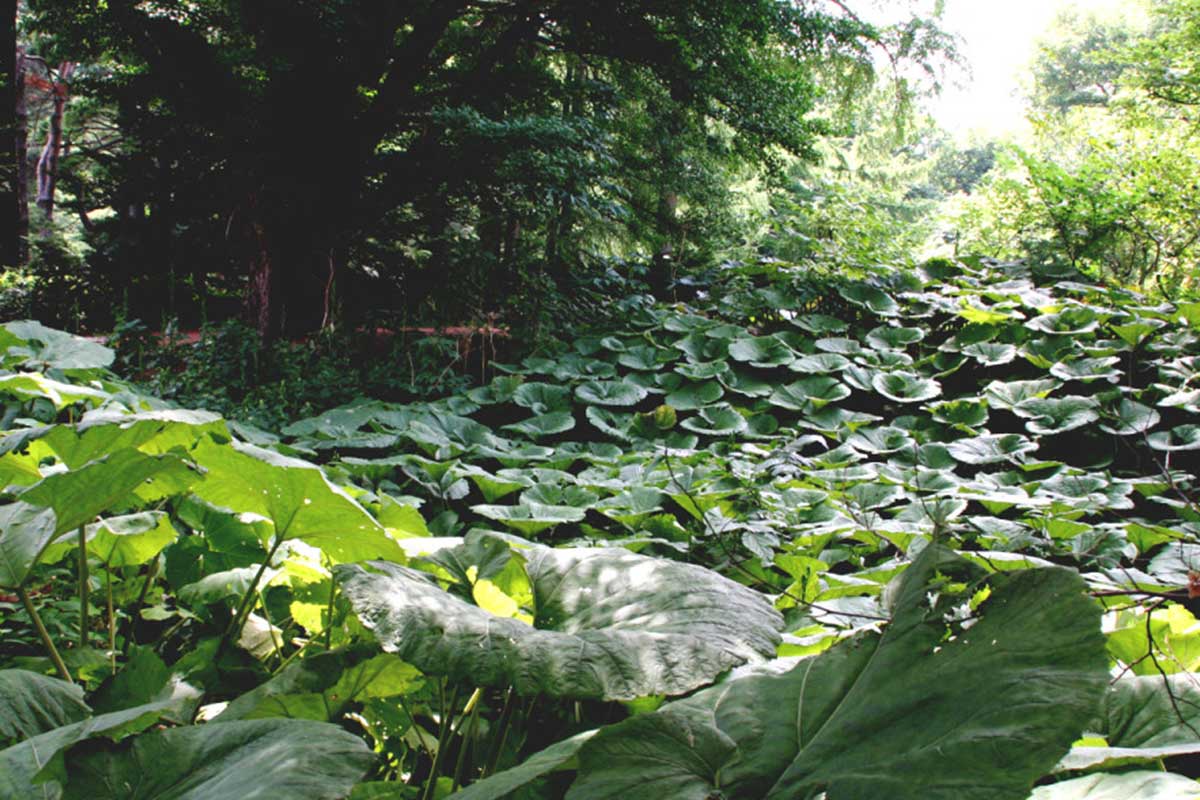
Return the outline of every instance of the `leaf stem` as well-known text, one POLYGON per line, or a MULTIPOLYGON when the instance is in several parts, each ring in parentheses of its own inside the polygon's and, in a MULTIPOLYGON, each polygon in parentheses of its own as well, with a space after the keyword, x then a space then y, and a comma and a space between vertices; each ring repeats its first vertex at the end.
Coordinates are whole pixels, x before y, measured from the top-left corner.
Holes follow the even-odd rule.
POLYGON ((141 589, 130 614, 129 631, 122 648, 122 654, 127 655, 130 647, 134 640, 133 629, 152 584, 157 575, 159 567, 161 556, 156 556, 150 563, 141 589))
POLYGON ((68 670, 52 640, 41 618, 33 604, 23 584, 16 587, 16 591, 32 621, 56 669, 64 681, 74 682, 68 670))
POLYGON ((81 525, 78 531, 79 553, 79 584, 80 606, 79 643, 81 648, 86 648, 88 644, 89 608, 90 581, 86 532, 86 526, 81 525))
POLYGON ((330 584, 329 599, 327 609, 327 613, 326 628, 324 632, 325 646, 326 651, 331 650, 331 643, 336 585, 331 566, 327 557, 326 559, 327 564, 330 568, 330 584))
POLYGON ((106 563, 105 568, 106 582, 106 605, 108 624, 108 645, 112 675, 115 675, 117 670, 117 657, 115 645, 116 627, 113 598, 111 566, 106 563))
POLYGON ((283 541, 283 537, 277 537, 275 542, 254 577, 226 633, 226 638, 235 641, 240 637, 243 628, 257 597, 257 587, 283 541))
POLYGON ((467 753, 474 739, 478 721, 479 711, 478 701, 482 693, 481 688, 476 688, 464 710, 464 714, 469 713, 469 721, 465 737, 462 732, 463 724, 460 719, 459 729, 460 747, 453 775, 451 792, 456 792, 462 782, 467 753))
POLYGON ((503 746, 507 737, 513 715, 514 707, 515 690, 510 687, 507 692, 504 705, 494 733, 487 758, 480 778, 486 778, 494 772, 502 752, 503 746))
POLYGON ((438 774, 446 747, 450 741, 455 706, 456 706, 459 693, 459 688, 456 684, 450 693, 448 701, 446 701, 444 689, 441 693, 443 699, 437 751, 434 755, 426 785, 422 793, 421 800, 431 800, 437 783, 438 774))

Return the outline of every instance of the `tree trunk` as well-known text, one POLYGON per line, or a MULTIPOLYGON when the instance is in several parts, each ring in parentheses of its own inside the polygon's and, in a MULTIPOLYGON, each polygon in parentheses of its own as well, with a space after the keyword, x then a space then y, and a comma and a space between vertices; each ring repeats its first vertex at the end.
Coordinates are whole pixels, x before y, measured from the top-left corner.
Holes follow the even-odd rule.
MULTIPOLYGON (((62 126, 67 94, 67 86, 76 65, 71 62, 63 62, 59 68, 59 80, 53 83, 53 105, 47 139, 37 164, 38 195, 35 202, 43 211, 48 222, 53 219, 54 204, 59 158, 62 148, 62 126)), ((49 227, 42 233, 49 235, 49 227)))
POLYGON ((674 260, 676 253, 677 226, 676 215, 678 204, 678 195, 674 192, 665 192, 660 196, 658 213, 660 241, 651 264, 650 282, 654 290, 661 293, 673 284, 676 274, 676 267, 674 260))
POLYGON ((5 0, 0 6, 0 14, 3 18, 3 42, 0 46, 0 73, 7 91, 0 123, 0 128, 4 133, 7 150, 3 172, 5 183, 11 190, 9 212, 0 214, 3 226, 0 236, 0 268, 19 265, 19 214, 16 207, 19 172, 16 140, 17 128, 16 116, 18 101, 23 89, 23 77, 19 68, 21 58, 16 39, 16 25, 17 5, 16 0, 5 0))
POLYGON ((26 64, 24 48, 17 48, 14 87, 14 147, 15 155, 16 247, 17 265, 24 265, 28 263, 28 239, 29 217, 28 194, 28 113, 25 83, 26 64))

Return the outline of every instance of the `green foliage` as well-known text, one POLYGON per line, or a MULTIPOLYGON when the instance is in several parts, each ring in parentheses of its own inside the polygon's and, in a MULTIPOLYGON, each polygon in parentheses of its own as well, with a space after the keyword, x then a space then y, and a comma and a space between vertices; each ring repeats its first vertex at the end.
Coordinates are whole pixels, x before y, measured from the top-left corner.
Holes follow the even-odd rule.
POLYGON ((0 681, 24 693, 0 703, 0 796, 214 796, 268 791, 303 797, 628 797, 963 796, 1024 798, 1191 791, 1173 759, 1195 753, 1192 679, 1200 664, 1191 594, 1200 518, 1193 496, 1196 459, 1196 310, 1088 282, 1084 275, 1013 263, 941 261, 871 279, 823 278, 797 265, 729 270, 704 303, 666 305, 631 300, 616 321, 578 337, 569 351, 498 366, 500 377, 469 391, 409 404, 359 399, 268 433, 144 395, 106 370, 111 351, 28 322, 0 328, 6 431, 0 439, 2 581, 1 616, 0 681))

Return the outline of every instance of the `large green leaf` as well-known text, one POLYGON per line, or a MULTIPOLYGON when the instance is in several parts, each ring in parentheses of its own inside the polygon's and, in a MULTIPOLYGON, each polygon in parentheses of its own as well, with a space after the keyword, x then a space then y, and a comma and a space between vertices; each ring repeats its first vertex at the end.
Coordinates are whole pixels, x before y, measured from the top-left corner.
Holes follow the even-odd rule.
POLYGON ((844 384, 829 376, 818 375, 805 378, 792 383, 779 386, 767 400, 771 405, 795 411, 819 410, 830 403, 846 398, 851 394, 850 389, 844 384))
POLYGON ((24 342, 23 346, 9 349, 6 363, 40 369, 83 370, 103 369, 112 365, 116 354, 111 349, 87 339, 49 328, 35 321, 24 320, 6 323, 3 327, 6 331, 24 342))
POLYGON ((987 434, 952 442, 947 445, 947 450, 954 459, 966 464, 979 465, 1018 460, 1022 455, 1035 451, 1038 447, 1037 443, 1020 434, 987 434))
POLYGON ((1200 783, 1181 775, 1161 772, 1137 771, 1118 774, 1096 774, 1039 787, 1031 795, 1030 800, 1200 800, 1200 783))
POLYGON ((335 800, 346 796, 375 760, 363 739, 332 724, 303 720, 282 719, 218 723, 149 732, 118 748, 89 748, 88 752, 70 753, 67 762, 70 778, 63 794, 64 800, 246 800, 251 798, 301 800, 335 800))
MULTIPOLYGON (((169 515, 163 512, 153 511, 108 518, 85 527, 89 556, 98 559, 111 567, 137 566, 148 562, 178 537, 178 533, 172 524, 169 515)), ((69 531, 61 536, 44 552, 43 559, 48 563, 52 563, 78 547, 78 538, 75 532, 69 531)))
POLYGON ((588 730, 563 740, 535 754, 516 766, 490 776, 450 796, 447 800, 497 800, 508 796, 518 789, 547 774, 568 769, 573 762, 579 750, 598 731, 588 730))
POLYGON ((1012 408, 1013 413, 1026 419, 1026 426, 1030 432, 1038 434, 1050 434, 1066 432, 1091 424, 1099 419, 1098 401, 1093 398, 1077 396, 1069 396, 1061 398, 1036 398, 1023 401, 1012 408))
POLYGON ((1200 752, 1200 691, 1194 675, 1185 672, 1171 675, 1125 676, 1114 682, 1105 696, 1100 719, 1092 724, 1090 732, 1105 738, 1106 746, 1076 746, 1059 766, 1064 769, 1077 770, 1093 768, 1122 766, 1138 762, 1154 762, 1163 758, 1200 752))
POLYGON ((403 551, 373 517, 339 488, 334 486, 315 465, 256 447, 236 442, 224 446, 207 438, 192 451, 196 460, 208 470, 205 480, 195 487, 194 494, 209 503, 241 513, 255 514, 272 521, 276 539, 300 539, 319 548, 335 561, 356 561, 373 557, 404 561, 403 551))
POLYGON ((117 740, 146 728, 163 718, 170 720, 191 715, 198 693, 187 684, 179 683, 171 686, 153 702, 88 718, 44 732, 0 751, 0 800, 59 800, 66 774, 60 754, 78 743, 101 737, 117 740))
POLYGON ((783 366, 791 363, 796 357, 796 353, 779 338, 773 336, 747 337, 736 339, 728 345, 728 356, 738 362, 747 362, 756 367, 767 368, 783 366))
POLYGON ((748 426, 745 418, 727 403, 719 403, 700 410, 698 414, 683 420, 680 424, 683 428, 699 434, 718 436, 724 436, 736 434, 745 430, 748 426))
POLYGON ((931 399, 940 395, 942 391, 940 384, 935 380, 923 377, 917 373, 905 371, 896 371, 888 373, 880 373, 873 376, 871 382, 873 388, 885 397, 896 402, 909 403, 919 402, 931 399))
POLYGON ((598 800, 602 798, 702 800, 713 797, 779 800, 825 795, 830 800, 874 797, 921 800, 1025 800, 1033 781, 1045 774, 1083 730, 1107 682, 1107 659, 1099 627, 1100 609, 1085 596, 1081 578, 1057 567, 991 575, 989 597, 973 611, 969 604, 979 588, 977 567, 932 545, 904 572, 895 588, 893 618, 882 634, 863 633, 784 673, 739 678, 602 730, 580 750, 580 771, 567 800, 598 800))
POLYGON ((648 392, 645 388, 628 381, 590 381, 580 384, 575 390, 575 396, 581 401, 590 405, 611 406, 622 407, 635 405, 647 396, 648 392))
POLYGON ((31 569, 57 534, 58 524, 53 510, 20 502, 0 506, 0 587, 13 588, 23 584, 31 569))
POLYGON ((502 524, 526 535, 533 535, 561 524, 580 522, 585 518, 585 510, 573 506, 553 505, 529 501, 516 505, 496 505, 484 504, 472 506, 472 511, 502 524))
POLYGON ((133 448, 152 454, 165 453, 176 447, 189 448, 206 433, 225 440, 229 435, 226 422, 216 414, 204 411, 170 409, 128 414, 106 410, 90 412, 76 425, 58 425, 47 430, 42 439, 70 469, 75 469, 90 461, 127 448, 133 448))
POLYGON ((340 565, 335 572, 362 623, 373 631, 382 646, 427 673, 443 674, 481 686, 512 687, 523 696, 542 693, 557 697, 627 699, 656 694, 680 694, 704 685, 729 667, 773 655, 782 619, 762 596, 702 567, 640 556, 621 549, 553 549, 540 547, 525 551, 536 611, 535 626, 493 615, 439 588, 421 573, 392 564, 340 565))
POLYGON ((74 684, 25 670, 0 670, 0 741, 28 738, 81 720, 90 714, 90 709, 84 701, 82 688, 74 684))
POLYGON ((147 500, 156 499, 183 491, 200 477, 180 458, 171 454, 155 456, 131 449, 123 449, 70 471, 53 474, 23 492, 20 499, 24 502, 53 509, 57 518, 57 531, 61 533, 72 530, 92 521, 96 516, 128 502, 132 496, 139 495, 147 500))

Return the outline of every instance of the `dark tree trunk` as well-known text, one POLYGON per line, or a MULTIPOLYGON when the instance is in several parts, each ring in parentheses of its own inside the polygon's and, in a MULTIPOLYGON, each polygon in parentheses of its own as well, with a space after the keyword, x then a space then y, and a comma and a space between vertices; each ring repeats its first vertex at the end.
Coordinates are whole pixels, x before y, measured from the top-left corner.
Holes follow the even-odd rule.
MULTIPOLYGON (((52 85, 53 104, 47 139, 37 164, 37 177, 38 191, 36 203, 43 211, 48 223, 53 217, 59 158, 62 151, 63 131, 63 119, 67 95, 67 87, 75 67, 72 62, 65 62, 60 65, 58 79, 52 85)), ((44 233, 49 234, 49 228, 44 233)))
POLYGON ((673 192, 664 192, 660 197, 658 210, 660 243, 653 257, 650 279, 651 284, 656 291, 663 292, 673 284, 676 274, 676 265, 674 261, 676 254, 677 227, 676 214, 678 203, 678 195, 673 192))
POLYGON ((0 46, 0 72, 6 91, 0 125, 6 143, 3 169, 6 203, 9 211, 0 215, 2 226, 0 230, 0 267, 15 266, 20 263, 19 216, 17 206, 19 177, 16 116, 18 100, 23 89, 23 76, 19 68, 21 60, 16 41, 17 0, 4 0, 0 5, 0 14, 2 18, 3 42, 0 46))
POLYGON ((23 48, 19 48, 16 55, 16 66, 14 85, 14 118, 15 187, 16 252, 18 265, 28 264, 28 239, 29 217, 28 192, 28 112, 25 81, 26 61, 23 48))

